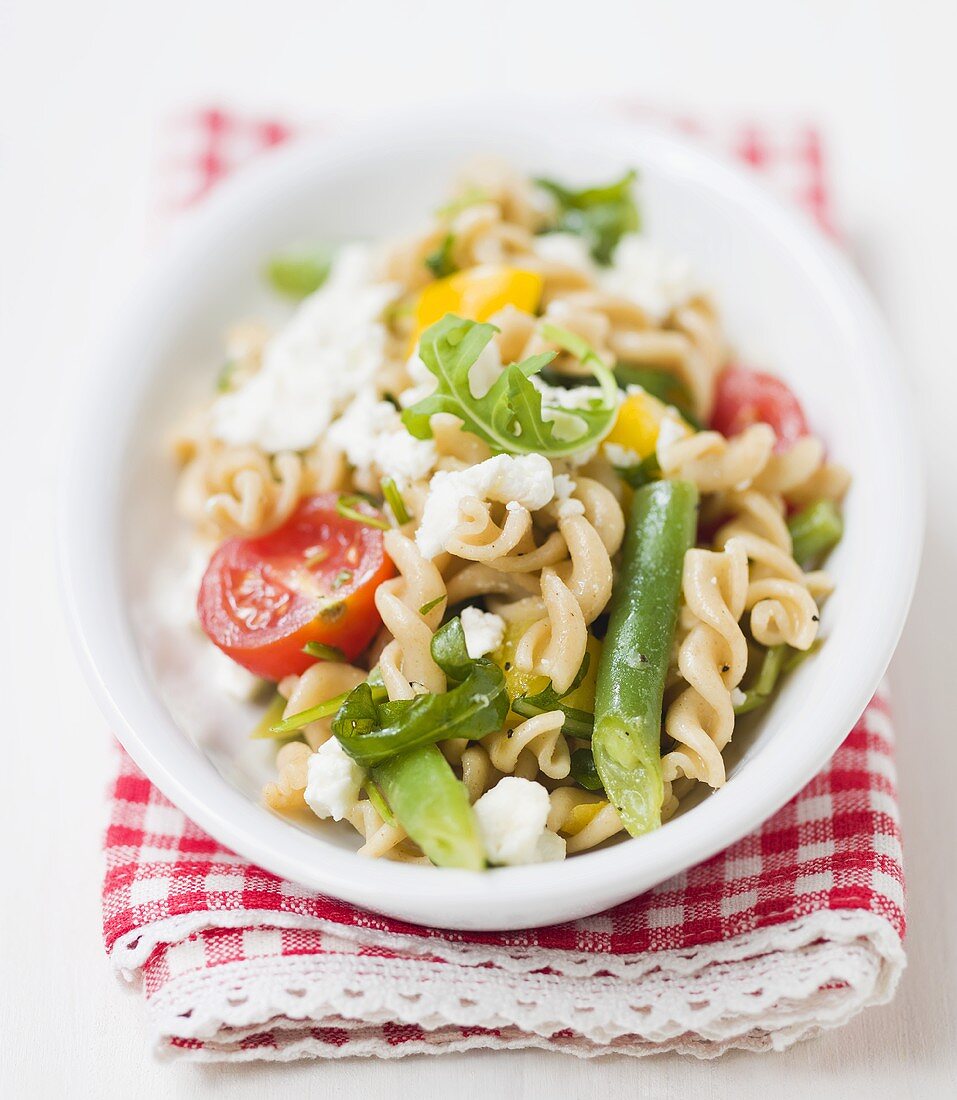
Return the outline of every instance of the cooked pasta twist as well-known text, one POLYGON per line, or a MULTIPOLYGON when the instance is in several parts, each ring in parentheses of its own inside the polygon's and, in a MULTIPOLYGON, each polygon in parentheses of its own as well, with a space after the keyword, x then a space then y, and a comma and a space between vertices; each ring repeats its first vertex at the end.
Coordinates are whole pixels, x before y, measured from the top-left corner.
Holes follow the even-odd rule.
MULTIPOLYGON (((343 693, 351 690, 366 679, 368 674, 355 666, 339 662, 321 661, 308 668, 303 674, 285 677, 279 684, 279 692, 287 701, 282 716, 287 718, 325 702, 343 693)), ((311 722, 300 731, 311 749, 316 750, 332 736, 332 716, 311 722)))
POLYGON ((730 539, 722 551, 692 549, 686 553, 682 580, 684 637, 678 648, 678 668, 687 686, 668 707, 665 722, 666 734, 677 744, 662 760, 667 803, 670 797, 670 783, 682 776, 705 782, 714 788, 724 784, 725 772, 721 751, 730 740, 734 726, 734 712, 731 693, 744 676, 747 663, 747 643, 739 623, 748 595, 748 566, 745 548, 737 538, 730 539))
POLYGON ((541 591, 544 615, 528 627, 516 647, 515 660, 519 669, 547 676, 559 693, 567 691, 577 674, 586 650, 588 634, 584 617, 578 600, 554 569, 546 567, 541 572, 541 591))
POLYGON ((181 512, 196 523, 201 532, 221 539, 234 535, 257 535, 265 533, 283 523, 291 514, 309 486, 309 476, 299 455, 287 451, 270 457, 254 447, 237 447, 206 440, 182 472, 177 494, 177 503, 181 512))
POLYGON ((770 426, 759 423, 749 427, 738 436, 727 438, 715 431, 706 431, 686 435, 664 443, 659 440, 658 461, 665 476, 693 482, 703 494, 728 490, 742 490, 748 487, 766 466, 774 448, 775 434, 770 426))
POLYGON ((572 854, 597 846, 623 830, 623 826, 616 809, 600 795, 576 787, 564 786, 551 791, 550 797, 551 808, 546 827, 566 838, 566 854, 572 854))
POLYGON ((570 755, 566 739, 562 734, 564 715, 561 709, 540 714, 521 722, 513 728, 507 728, 482 738, 482 743, 488 752, 491 763, 500 773, 513 774, 523 752, 530 751, 537 761, 537 770, 551 779, 564 779, 570 772, 570 755))
POLYGON ((394 640, 387 645, 380 657, 379 667, 390 699, 411 699, 418 689, 440 694, 446 690, 445 675, 432 658, 430 648, 432 636, 442 619, 446 590, 440 573, 435 564, 422 556, 413 540, 395 529, 384 535, 385 549, 399 571, 398 577, 379 585, 375 595, 376 608, 394 640), (420 609, 431 605, 424 614, 420 609))

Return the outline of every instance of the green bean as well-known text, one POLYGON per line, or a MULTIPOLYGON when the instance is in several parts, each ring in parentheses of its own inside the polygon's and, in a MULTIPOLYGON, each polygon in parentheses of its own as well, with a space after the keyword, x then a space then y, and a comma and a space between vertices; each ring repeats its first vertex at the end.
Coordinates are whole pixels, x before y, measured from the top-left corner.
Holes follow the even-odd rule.
POLYGON ((659 826, 663 792, 660 751, 661 715, 664 685, 675 635, 685 553, 695 540, 697 492, 692 483, 666 480, 650 484, 634 494, 622 557, 622 565, 610 602, 610 620, 598 669, 592 751, 605 790, 630 834, 636 836, 659 826))
POLYGON ((841 515, 833 502, 823 499, 814 502, 789 518, 788 525, 792 539, 792 551, 794 559, 804 568, 822 559, 841 539, 843 532, 843 523, 841 515))
POLYGON ((485 866, 485 855, 475 815, 469 803, 466 788, 457 778, 437 746, 429 745, 400 754, 374 767, 371 774, 397 821, 434 864, 443 867, 454 867, 478 871, 485 866))
POLYGON ((266 268, 266 276, 275 289, 286 296, 296 299, 304 298, 316 290, 325 282, 331 268, 331 252, 327 249, 314 249, 312 250, 292 250, 276 254, 269 261, 266 268))

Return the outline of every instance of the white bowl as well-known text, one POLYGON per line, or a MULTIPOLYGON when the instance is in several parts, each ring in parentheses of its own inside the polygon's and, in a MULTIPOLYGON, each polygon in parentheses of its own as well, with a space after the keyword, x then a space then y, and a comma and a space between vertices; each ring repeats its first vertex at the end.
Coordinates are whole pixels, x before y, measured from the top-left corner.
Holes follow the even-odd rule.
POLYGON ((637 894, 713 854, 760 825, 820 769, 861 714, 888 663, 906 616, 918 564, 922 530, 922 485, 909 400, 886 329, 856 273, 831 244, 745 174, 669 134, 600 118, 475 110, 409 116, 335 137, 305 141, 262 159, 181 221, 165 257, 118 318, 116 331, 93 376, 83 379, 61 510, 60 543, 64 588, 75 639, 102 710, 138 765, 174 803, 218 840, 264 868, 341 899, 413 922, 463 929, 510 929, 548 924, 596 912, 637 894), (296 827, 259 805, 258 788, 271 774, 271 748, 248 740, 254 711, 228 700, 205 666, 205 643, 155 601, 158 583, 181 568, 184 530, 173 509, 174 470, 164 446, 169 430, 191 401, 209 392, 224 325, 266 306, 260 276, 263 257, 288 242, 391 234, 426 218, 463 160, 490 151, 531 172, 587 181, 602 180, 631 165, 640 168, 646 228, 650 236, 691 259, 716 292, 728 329, 744 361, 780 373, 800 395, 813 426, 855 477, 846 505, 846 536, 828 564, 838 584, 824 616, 825 648, 791 676, 772 707, 735 740, 727 785, 654 833, 559 863, 472 873, 361 859, 348 830, 296 827))

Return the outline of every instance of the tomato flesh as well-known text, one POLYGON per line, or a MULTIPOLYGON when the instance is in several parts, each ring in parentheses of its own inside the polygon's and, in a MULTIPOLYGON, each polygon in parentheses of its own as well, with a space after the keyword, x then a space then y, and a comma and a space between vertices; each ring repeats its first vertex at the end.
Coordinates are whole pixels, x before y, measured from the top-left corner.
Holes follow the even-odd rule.
MULTIPOLYGON (((224 542, 212 556, 201 585, 197 603, 198 616, 205 633, 227 655, 254 674, 272 680, 303 671, 315 660, 302 652, 304 644, 314 641, 339 648, 353 661, 369 644, 382 623, 373 602, 377 586, 396 572, 384 551, 382 529, 340 515, 336 509, 338 494, 322 494, 305 499, 284 525, 265 536, 250 539, 236 538, 224 542)), ((358 509, 374 518, 382 518, 370 505, 361 504, 358 509)))
POLYGON ((777 437, 775 449, 779 451, 787 450, 800 438, 809 434, 808 426, 800 402, 787 385, 776 377, 735 366, 729 366, 718 377, 711 426, 727 437, 739 434, 754 423, 767 423, 774 429, 777 437))

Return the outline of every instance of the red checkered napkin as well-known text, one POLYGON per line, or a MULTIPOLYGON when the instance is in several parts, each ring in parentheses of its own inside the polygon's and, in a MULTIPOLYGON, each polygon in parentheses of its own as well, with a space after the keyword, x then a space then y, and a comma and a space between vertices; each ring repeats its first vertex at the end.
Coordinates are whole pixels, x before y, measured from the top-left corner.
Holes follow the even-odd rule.
MULTIPOLYGON (((707 862, 604 914, 568 924, 507 934, 449 933, 379 917, 275 877, 219 846, 165 799, 121 752, 106 841, 104 931, 107 950, 119 971, 140 978, 159 1049, 196 1059, 284 1059, 532 1047, 590 1056, 611 1052, 639 1055, 669 1049, 709 1058, 730 1048, 775 1049, 846 1021, 863 1007, 890 999, 903 966, 904 895, 891 728, 885 696, 879 693, 825 770, 760 829, 707 862)), ((179 127, 175 202, 194 201, 246 156, 289 136, 283 125, 209 111, 179 127)), ((769 134, 750 126, 718 135, 721 143, 764 171, 827 224, 820 142, 812 130, 769 134)))

